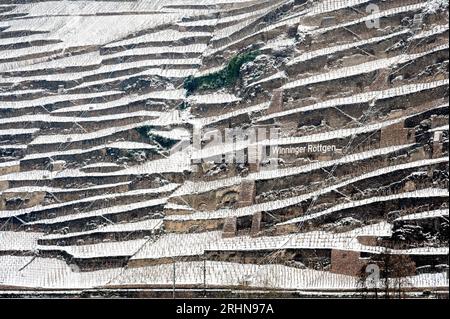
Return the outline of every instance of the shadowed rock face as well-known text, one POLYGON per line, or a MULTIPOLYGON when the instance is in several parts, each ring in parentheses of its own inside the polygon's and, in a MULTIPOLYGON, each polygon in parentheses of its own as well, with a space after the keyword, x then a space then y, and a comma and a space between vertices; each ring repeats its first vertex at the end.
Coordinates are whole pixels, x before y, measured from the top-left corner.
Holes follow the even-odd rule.
POLYGON ((7 1, 1 9, 0 48, 0 286, 57 289, 108 287, 171 287, 175 264, 177 285, 192 288, 204 285, 206 275, 211 286, 284 290, 358 290, 367 265, 386 267, 386 260, 401 260, 409 270, 403 271, 392 261, 390 275, 408 279, 411 291, 447 287, 448 242, 448 0, 347 1, 228 0, 99 2, 91 0, 55 2, 7 1))

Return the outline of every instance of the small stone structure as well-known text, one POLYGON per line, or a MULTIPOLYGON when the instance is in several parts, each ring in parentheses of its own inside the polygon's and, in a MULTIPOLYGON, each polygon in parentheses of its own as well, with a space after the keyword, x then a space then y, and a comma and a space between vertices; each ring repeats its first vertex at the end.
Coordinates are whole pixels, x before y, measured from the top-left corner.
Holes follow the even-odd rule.
POLYGON ((386 147, 398 145, 407 144, 414 141, 412 139, 410 129, 404 127, 404 122, 399 123, 395 124, 382 129, 381 130, 380 143, 380 147, 386 147))
POLYGON ((357 276, 360 274, 361 270, 365 263, 360 257, 360 252, 343 250, 333 249, 331 251, 331 273, 342 274, 352 276, 357 276))
POLYGON ((225 238, 231 238, 236 236, 237 232, 237 221, 236 217, 232 217, 226 219, 224 224, 222 237, 225 238))
POLYGON ((442 132, 435 132, 434 134, 433 141, 433 145, 432 154, 433 158, 438 158, 442 157, 443 153, 443 143, 442 145, 443 136, 442 132))
POLYGON ((273 91, 273 95, 269 106, 268 113, 271 114, 283 111, 283 89, 276 89, 273 91))
POLYGON ((255 199, 256 194, 256 190, 255 181, 251 180, 253 181, 245 181, 242 183, 240 192, 239 197, 239 202, 238 206, 241 207, 249 206, 253 204, 255 199))
POLYGON ((254 214, 252 218, 251 232, 251 236, 256 236, 259 234, 261 230, 262 214, 261 212, 258 212, 254 214))

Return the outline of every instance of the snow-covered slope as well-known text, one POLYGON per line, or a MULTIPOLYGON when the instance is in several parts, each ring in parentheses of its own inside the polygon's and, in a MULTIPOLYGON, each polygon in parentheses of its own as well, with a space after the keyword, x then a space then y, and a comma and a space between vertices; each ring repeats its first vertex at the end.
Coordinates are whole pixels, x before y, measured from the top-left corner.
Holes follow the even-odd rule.
POLYGON ((65 1, 11 1, 0 5, 0 289, 74 289, 171 285, 173 264, 177 265, 176 285, 197 287, 206 281, 209 286, 313 291, 357 291, 362 267, 385 253, 412 259, 418 270, 406 276, 414 289, 448 287, 445 257, 448 252, 448 159, 448 0, 369 1, 359 0, 199 0, 65 1), (228 128, 247 132, 246 138, 225 139, 228 128), (224 139, 224 143, 212 143, 214 135, 224 139), (367 9, 370 3, 377 5, 376 12, 367 9), (279 132, 275 138, 269 135, 271 129, 279 132))

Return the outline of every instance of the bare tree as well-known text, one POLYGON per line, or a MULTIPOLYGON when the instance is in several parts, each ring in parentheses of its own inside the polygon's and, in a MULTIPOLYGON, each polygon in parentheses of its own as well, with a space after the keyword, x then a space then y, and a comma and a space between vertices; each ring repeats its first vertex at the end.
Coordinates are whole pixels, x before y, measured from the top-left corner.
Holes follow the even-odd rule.
POLYGON ((361 269, 358 284, 360 290, 365 296, 372 291, 377 299, 379 295, 379 290, 383 291, 383 297, 387 299, 392 298, 403 298, 406 290, 409 285, 408 277, 416 273, 416 266, 414 261, 407 255, 391 253, 387 248, 383 253, 372 255, 368 264, 361 269))

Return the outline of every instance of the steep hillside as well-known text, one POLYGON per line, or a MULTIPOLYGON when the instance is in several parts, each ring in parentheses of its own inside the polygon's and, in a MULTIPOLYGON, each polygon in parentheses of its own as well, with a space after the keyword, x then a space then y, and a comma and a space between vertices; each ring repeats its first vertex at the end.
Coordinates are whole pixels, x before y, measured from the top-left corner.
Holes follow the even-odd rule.
POLYGON ((448 102, 449 27, 448 0, 232 0, 26 1, 0 0, 0 291, 34 290, 85 293, 130 289, 228 289, 357 294, 373 286, 371 275, 387 275, 403 291, 448 293, 448 102))

